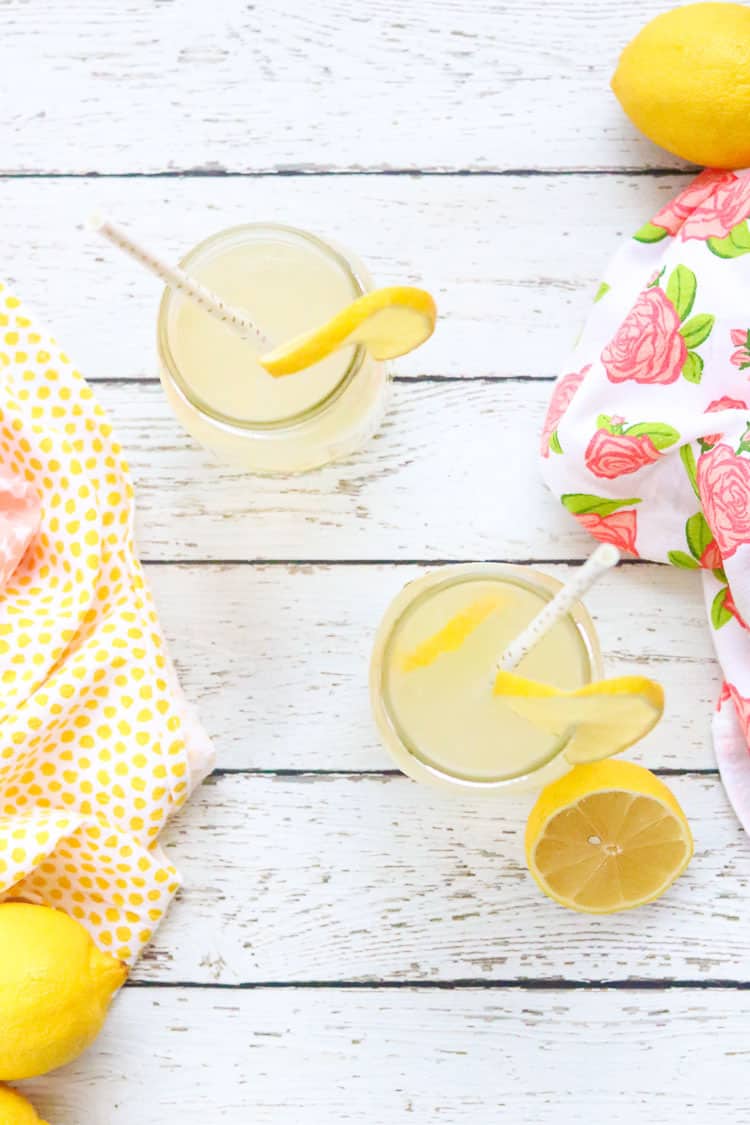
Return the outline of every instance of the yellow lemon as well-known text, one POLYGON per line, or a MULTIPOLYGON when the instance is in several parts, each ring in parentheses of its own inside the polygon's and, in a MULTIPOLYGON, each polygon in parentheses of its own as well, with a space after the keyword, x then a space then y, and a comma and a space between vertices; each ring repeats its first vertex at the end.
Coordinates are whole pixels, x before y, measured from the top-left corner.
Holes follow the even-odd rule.
POLYGON ((582 912, 608 914, 645 904, 661 896, 686 868, 693 854, 693 839, 686 817, 668 786, 642 766, 622 761, 607 761, 578 766, 542 791, 528 818, 525 842, 527 867, 544 893, 561 905, 582 912))
POLYGON ((124 982, 128 971, 122 963, 97 949, 85 929, 61 911, 24 903, 2 903, 0 909, 0 1080, 23 1079, 43 1074, 76 1058, 94 1039, 100 1030, 113 994, 124 982))
POLYGON ((692 163, 720 168, 740 168, 750 165, 750 7, 737 3, 697 3, 669 10, 650 21, 623 51, 611 85, 627 115, 651 140, 692 163))
POLYGON ((660 685, 644 677, 629 676, 595 682, 574 690, 564 690, 508 672, 499 672, 495 680, 494 690, 515 712, 536 726, 562 739, 569 736, 563 753, 572 764, 599 760, 619 753, 644 737, 657 723, 663 714, 664 694, 660 685))
POLYGON ((0 1085, 0 1122, 4 1125, 47 1125, 37 1115, 34 1109, 28 1101, 15 1091, 6 1086, 0 1085))
POLYGON ((452 618, 444 627, 421 643, 416 648, 400 657, 399 662, 401 669, 406 672, 432 664, 441 655, 458 650, 470 634, 491 614, 501 606, 503 599, 499 597, 485 597, 477 600, 452 618))
POLYGON ((399 286, 379 289, 364 295, 347 306, 325 324, 292 339, 258 358, 258 362, 272 375, 278 377, 293 374, 308 367, 347 345, 363 344, 377 360, 387 360, 407 353, 422 344, 433 332, 437 314, 434 300, 427 291, 413 287, 399 286))

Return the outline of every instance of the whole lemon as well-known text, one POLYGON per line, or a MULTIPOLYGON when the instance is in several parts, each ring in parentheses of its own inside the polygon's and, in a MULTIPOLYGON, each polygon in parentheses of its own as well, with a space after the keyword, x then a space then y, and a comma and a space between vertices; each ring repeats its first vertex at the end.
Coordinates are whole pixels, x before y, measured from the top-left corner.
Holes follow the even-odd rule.
POLYGON ((654 142, 692 163, 720 168, 742 168, 750 165, 750 7, 737 3, 696 3, 663 13, 648 23, 623 51, 611 85, 625 112, 639 129, 654 142))
POLYGON ((34 1109, 28 1101, 15 1091, 6 1086, 0 1085, 0 1120, 3 1125, 47 1125, 37 1115, 34 1109))
POLYGON ((92 1042, 100 1030, 113 994, 124 982, 127 971, 122 963, 98 950, 83 927, 63 912, 42 906, 20 903, 2 903, 0 909, 0 1080, 22 1079, 43 1074, 74 1059, 92 1042))

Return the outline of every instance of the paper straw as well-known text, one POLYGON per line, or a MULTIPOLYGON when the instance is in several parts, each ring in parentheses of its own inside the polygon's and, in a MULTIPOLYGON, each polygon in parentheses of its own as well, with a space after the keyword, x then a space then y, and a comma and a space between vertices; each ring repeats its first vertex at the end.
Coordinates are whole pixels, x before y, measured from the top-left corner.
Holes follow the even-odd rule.
POLYGON ((123 250, 162 280, 167 286, 184 294, 242 338, 262 345, 265 350, 272 347, 272 341, 244 311, 227 304, 218 296, 179 267, 171 265, 133 239, 122 228, 96 212, 88 221, 89 228, 99 233, 113 244, 123 250))
POLYGON ((527 627, 506 649, 497 664, 497 671, 510 671, 516 667, 528 653, 548 632, 586 593, 600 577, 620 561, 620 552, 612 544, 602 544, 593 553, 587 561, 568 583, 559 590, 527 627))

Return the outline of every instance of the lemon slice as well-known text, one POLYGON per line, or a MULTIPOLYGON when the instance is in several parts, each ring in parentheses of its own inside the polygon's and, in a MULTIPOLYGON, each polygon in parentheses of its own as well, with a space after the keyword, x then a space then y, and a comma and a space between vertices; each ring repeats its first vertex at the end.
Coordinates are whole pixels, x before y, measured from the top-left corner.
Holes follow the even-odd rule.
POLYGON ((525 842, 527 867, 543 892, 561 905, 582 912, 608 914, 635 907, 659 898, 686 868, 693 854, 693 839, 687 819, 673 794, 662 781, 643 767, 625 761, 608 761, 579 766, 543 790, 528 818, 525 842))
POLYGON ((500 597, 487 597, 478 599, 448 621, 444 627, 421 643, 414 649, 400 657, 398 662, 402 671, 408 672, 418 668, 429 666, 441 655, 458 650, 471 633, 489 616, 503 604, 504 599, 500 597))
POLYGON ((645 677, 629 676, 595 682, 573 691, 566 691, 507 672, 500 672, 495 679, 494 693, 502 698, 513 710, 531 723, 561 738, 568 732, 570 736, 563 753, 572 764, 596 761, 617 754, 641 739, 654 727, 663 714, 664 696, 661 686, 645 677))
POLYGON ((296 373, 323 359, 346 345, 363 344, 377 361, 391 359, 413 350, 429 338, 434 329, 437 314, 434 300, 427 291, 413 287, 398 286, 384 288, 365 294, 344 308, 326 323, 308 332, 297 336, 258 358, 258 362, 273 376, 280 377, 296 373))

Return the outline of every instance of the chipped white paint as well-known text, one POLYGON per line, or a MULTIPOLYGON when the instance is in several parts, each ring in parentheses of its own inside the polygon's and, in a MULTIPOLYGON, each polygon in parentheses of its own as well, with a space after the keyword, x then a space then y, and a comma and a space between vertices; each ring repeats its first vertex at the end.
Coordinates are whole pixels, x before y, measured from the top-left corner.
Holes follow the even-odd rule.
POLYGON ((665 7, 661 0, 644 0, 632 8, 613 0, 513 0, 509 2, 445 0, 407 4, 397 0, 332 0, 239 4, 234 0, 155 2, 151 0, 73 0, 67 3, 9 0, 3 4, 3 79, 15 96, 5 112, 6 128, 0 167, 5 171, 140 171, 305 169, 476 169, 676 166, 679 162, 643 139, 626 119, 607 85, 620 50, 646 19, 665 7))
POLYGON ((628 1125, 640 1120, 675 1125, 691 1120, 733 1125, 745 1121, 744 1046, 747 1033, 746 993, 676 991, 665 993, 598 992, 376 991, 279 991, 222 992, 179 990, 127 990, 118 1000, 106 1033, 84 1060, 49 1078, 25 1084, 53 1125, 325 1125, 333 1121, 354 1125, 468 1125, 505 1120, 531 1125, 565 1125, 596 1121, 628 1125))
POLYGON ((440 314, 436 334, 424 347, 396 362, 396 371, 405 375, 497 376, 549 376, 556 372, 589 307, 607 260, 620 241, 647 220, 687 180, 683 174, 664 177, 373 177, 369 176, 169 179, 0 180, 0 207, 15 220, 3 232, 1 271, 40 312, 89 378, 156 376, 155 341, 159 283, 105 247, 82 223, 95 207, 112 214, 170 260, 176 260, 201 239, 225 227, 257 220, 279 221, 311 229, 353 248, 367 263, 379 283, 423 284, 435 294, 440 314))
POLYGON ((163 840, 185 878, 185 889, 134 974, 138 980, 229 983, 280 981, 510 979, 556 978, 605 980, 637 977, 655 979, 750 979, 746 900, 750 871, 750 849, 716 777, 678 777, 669 781, 691 822, 697 852, 687 872, 658 904, 601 919, 564 910, 540 895, 523 862, 523 829, 534 795, 467 801, 436 793, 403 777, 272 777, 229 774, 207 782, 163 840))
MULTIPOLYGON (((368 708, 367 666, 375 631, 385 607, 402 585, 425 571, 417 566, 316 566, 190 565, 147 568, 170 644, 187 693, 198 705, 205 724, 215 738, 220 766, 227 768, 359 770, 392 768, 393 764, 379 742, 368 708)), ((627 755, 652 767, 706 769, 715 766, 708 725, 720 684, 697 576, 668 567, 622 567, 589 593, 587 602, 595 618, 609 675, 638 672, 656 678, 666 687, 666 715, 651 736, 627 755)), ((567 566, 544 566, 545 570, 564 580, 571 572, 567 566)))

